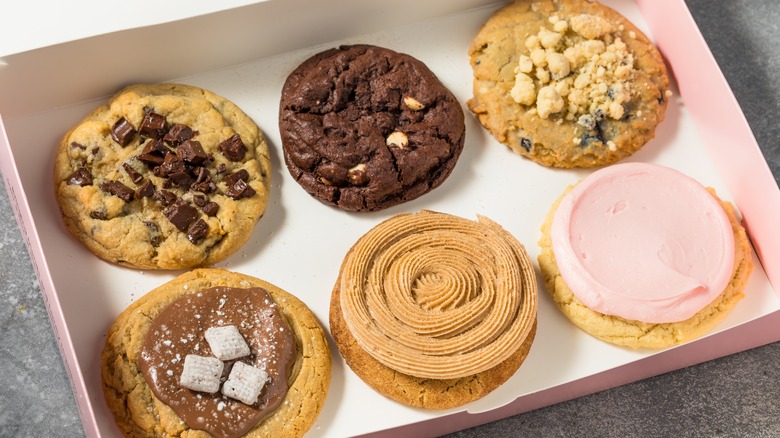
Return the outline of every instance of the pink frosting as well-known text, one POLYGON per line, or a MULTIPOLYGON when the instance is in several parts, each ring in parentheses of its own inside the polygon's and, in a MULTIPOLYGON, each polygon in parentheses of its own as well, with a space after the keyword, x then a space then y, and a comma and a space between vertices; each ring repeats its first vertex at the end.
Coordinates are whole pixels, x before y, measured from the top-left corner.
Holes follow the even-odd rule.
POLYGON ((734 259, 734 238, 729 220, 719 202, 699 183, 673 169, 645 163, 627 163, 612 166, 596 171, 578 184, 562 199, 553 219, 551 234, 555 259, 563 279, 578 299, 588 307, 601 313, 651 323, 677 322, 690 318, 712 301, 725 289, 732 275, 734 259))

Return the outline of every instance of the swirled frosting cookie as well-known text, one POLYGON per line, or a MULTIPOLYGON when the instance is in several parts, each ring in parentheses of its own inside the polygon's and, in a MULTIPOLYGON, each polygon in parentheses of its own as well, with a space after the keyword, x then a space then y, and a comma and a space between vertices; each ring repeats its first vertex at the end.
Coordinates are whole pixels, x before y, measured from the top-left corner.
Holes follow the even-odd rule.
POLYGON ((121 313, 109 330, 102 357, 103 394, 119 428, 128 437, 214 436, 220 438, 240 437, 301 436, 313 425, 323 405, 330 382, 331 356, 324 333, 315 317, 305 304, 292 295, 267 282, 248 276, 218 269, 198 269, 184 274, 148 293, 121 313))
POLYGON ((706 334, 725 318, 744 295, 743 291, 753 267, 748 239, 734 212, 734 208, 694 180, 673 169, 651 164, 627 163, 608 167, 591 174, 568 191, 552 208, 542 228, 541 253, 538 259, 548 290, 561 311, 576 325, 593 336, 615 344, 636 348, 662 348, 685 342, 706 334))
POLYGON ((266 142, 257 125, 235 105, 223 98, 203 89, 179 84, 132 85, 122 90, 104 106, 99 107, 65 135, 57 152, 54 173, 57 198, 65 227, 91 251, 107 261, 134 268, 151 269, 179 269, 212 264, 229 256, 248 240, 254 226, 265 210, 270 180, 270 164, 266 142))
POLYGON ((483 397, 503 383, 517 371, 528 353, 536 330, 537 292, 533 267, 523 246, 498 224, 484 217, 474 221, 431 211, 423 211, 415 214, 401 214, 382 222, 358 240, 345 257, 332 294, 330 312, 330 329, 339 350, 350 368, 367 384, 385 396, 411 406, 438 409, 455 407, 483 397))
POLYGON ((484 127, 499 141, 518 153, 546 166, 566 168, 599 166, 615 162, 637 151, 654 136, 655 128, 664 118, 669 83, 664 62, 657 49, 639 29, 615 11, 594 1, 578 0, 518 0, 497 11, 484 25, 471 44, 469 51, 474 74, 473 97, 467 104, 484 127))
POLYGON ((319 53, 304 62, 289 75, 282 90, 279 123, 286 165, 293 178, 312 196, 327 204, 349 211, 375 211, 417 198, 440 185, 450 174, 463 148, 465 136, 465 127, 462 109, 454 96, 422 62, 408 55, 370 45, 355 45, 336 48, 319 53))

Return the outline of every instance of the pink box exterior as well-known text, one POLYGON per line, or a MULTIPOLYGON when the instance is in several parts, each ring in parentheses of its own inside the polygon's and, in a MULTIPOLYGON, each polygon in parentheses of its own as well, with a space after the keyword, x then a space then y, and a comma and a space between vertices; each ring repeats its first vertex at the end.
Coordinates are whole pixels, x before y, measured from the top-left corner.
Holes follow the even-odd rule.
MULTIPOLYGON (((774 230, 780 221, 780 192, 742 112, 687 8, 683 0, 637 0, 638 4, 658 46, 672 67, 680 92, 701 136, 743 217, 751 239, 775 292, 780 294, 780 234, 774 230), (739 155, 734 155, 735 145, 739 145, 739 155)), ((519 398, 506 406, 478 414, 463 412, 380 432, 375 436, 396 436, 399 432, 411 436, 432 436, 463 429, 705 361, 780 340, 780 312, 775 312, 743 325, 671 350, 607 371, 519 398)), ((15 215, 30 255, 74 392, 86 435, 91 437, 100 435, 81 371, 40 242, 37 230, 19 176, 4 126, 0 116, 0 166, 15 215)))

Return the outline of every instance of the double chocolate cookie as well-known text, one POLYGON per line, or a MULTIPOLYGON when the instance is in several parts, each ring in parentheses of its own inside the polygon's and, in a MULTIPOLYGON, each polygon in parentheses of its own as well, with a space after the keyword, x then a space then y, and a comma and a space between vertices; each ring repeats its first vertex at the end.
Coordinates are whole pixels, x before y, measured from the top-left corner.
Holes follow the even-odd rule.
POLYGON ((410 56, 387 49, 368 45, 353 45, 331 49, 315 55, 304 62, 289 75, 283 88, 280 107, 280 129, 286 165, 294 179, 311 195, 323 202, 348 211, 375 211, 417 198, 438 186, 449 176, 463 148, 465 136, 464 116, 461 107, 454 96, 422 62, 410 56))
POLYGON ((57 199, 66 228, 95 254, 108 261, 130 267, 146 269, 178 269, 212 264, 230 255, 247 241, 254 226, 265 210, 270 180, 270 164, 266 142, 258 126, 233 103, 206 90, 178 83, 128 86, 111 99, 107 105, 99 107, 65 135, 57 152, 54 173, 57 199))

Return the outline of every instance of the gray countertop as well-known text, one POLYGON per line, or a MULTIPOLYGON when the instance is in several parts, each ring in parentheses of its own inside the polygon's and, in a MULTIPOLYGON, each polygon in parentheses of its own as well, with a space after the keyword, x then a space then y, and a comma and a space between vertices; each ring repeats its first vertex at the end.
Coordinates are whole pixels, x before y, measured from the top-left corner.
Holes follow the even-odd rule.
MULTIPOLYGON (((493 436, 780 436, 780 343, 775 343, 656 377, 519 415, 450 435, 459 438, 493 436)), ((0 308, 0 437, 80 437, 83 433, 73 397, 29 258, 13 216, 5 187, 0 190, 0 259, 3 265, 0 271, 0 308)), ((736 96, 777 180, 780 180, 780 60, 780 3, 776 0, 687 0, 689 6, 736 96)))

